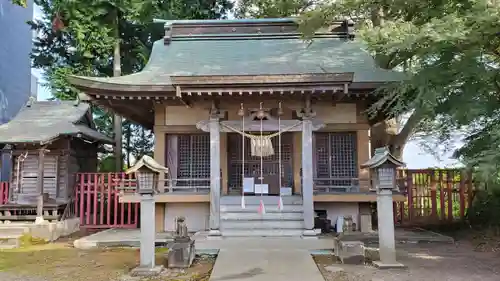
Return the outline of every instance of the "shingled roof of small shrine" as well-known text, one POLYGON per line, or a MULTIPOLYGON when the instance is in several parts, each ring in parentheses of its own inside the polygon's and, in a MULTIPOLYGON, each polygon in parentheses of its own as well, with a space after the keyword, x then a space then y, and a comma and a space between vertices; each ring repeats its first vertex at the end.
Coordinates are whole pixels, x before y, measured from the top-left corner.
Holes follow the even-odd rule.
MULTIPOLYGON (((243 34, 226 33, 222 34, 175 34, 176 29, 192 25, 218 22, 218 26, 238 27, 261 22, 262 24, 273 23, 273 19, 256 20, 174 21, 168 23, 174 31, 167 44, 165 40, 159 40, 154 43, 150 59, 148 63, 143 70, 137 73, 120 77, 100 78, 73 76, 71 80, 73 84, 84 87, 108 90, 131 91, 171 91, 175 85, 175 77, 263 75, 312 74, 339 73, 353 73, 353 82, 389 82, 403 79, 403 73, 379 68, 372 57, 358 39, 350 40, 347 33, 329 33, 317 34, 311 42, 306 42, 298 32, 243 34)), ((293 19, 274 19, 275 22, 293 22, 293 19)))
POLYGON ((86 139, 96 141, 113 144, 113 140, 84 123, 79 123, 88 112, 90 108, 89 104, 81 103, 76 104, 74 101, 29 101, 21 110, 10 122, 0 125, 0 143, 8 144, 25 143, 32 143, 45 144, 65 135, 80 136, 86 139))

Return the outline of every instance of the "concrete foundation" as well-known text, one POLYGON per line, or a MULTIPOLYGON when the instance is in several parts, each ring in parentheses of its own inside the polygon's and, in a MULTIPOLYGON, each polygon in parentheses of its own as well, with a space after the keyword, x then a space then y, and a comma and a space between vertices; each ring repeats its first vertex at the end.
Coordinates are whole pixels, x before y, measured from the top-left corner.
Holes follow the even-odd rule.
POLYGON ((18 222, 12 223, 8 222, 4 222, 0 224, 0 238, 8 237, 12 238, 15 236, 19 237, 23 235, 29 235, 35 238, 42 239, 48 242, 52 242, 55 241, 61 237, 69 235, 80 230, 80 222, 79 218, 72 218, 62 221, 53 222, 45 221, 37 223, 29 222, 18 222))

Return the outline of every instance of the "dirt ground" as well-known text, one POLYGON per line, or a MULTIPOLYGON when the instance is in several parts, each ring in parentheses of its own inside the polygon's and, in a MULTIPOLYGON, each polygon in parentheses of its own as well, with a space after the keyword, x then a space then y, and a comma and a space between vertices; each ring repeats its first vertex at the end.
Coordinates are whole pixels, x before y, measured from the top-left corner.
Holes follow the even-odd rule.
MULTIPOLYGON (((0 281, 91 281, 138 280, 137 278, 129 278, 125 275, 139 263, 139 249, 130 249, 120 248, 97 250, 79 250, 71 247, 67 241, 63 241, 51 244, 30 246, 19 249, 0 251, 0 281)), ((215 261, 214 257, 204 256, 196 259, 193 266, 185 271, 166 272, 163 276, 153 279, 146 279, 153 281, 182 281, 206 281, 209 277, 215 261)), ((156 264, 165 264, 164 252, 158 250, 156 264)))
POLYGON ((406 265, 408 269, 386 270, 379 270, 369 265, 349 265, 339 264, 334 258, 327 256, 316 256, 314 257, 326 281, 419 281, 423 280, 428 281, 468 281, 472 280, 491 281, 496 281, 500 280, 500 253, 493 251, 484 251, 472 242, 466 241, 461 241, 454 244, 410 244, 398 245, 398 261, 406 265))

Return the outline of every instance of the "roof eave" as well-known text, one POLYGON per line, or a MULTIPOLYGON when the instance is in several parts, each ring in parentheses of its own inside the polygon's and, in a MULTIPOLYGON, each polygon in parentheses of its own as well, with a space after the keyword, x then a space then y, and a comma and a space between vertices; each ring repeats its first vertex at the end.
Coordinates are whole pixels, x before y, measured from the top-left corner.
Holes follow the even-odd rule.
POLYGON ((175 91, 175 87, 170 84, 129 84, 108 82, 102 81, 91 77, 75 76, 69 76, 68 79, 69 83, 81 90, 85 91, 92 90, 99 91, 124 92, 128 92, 132 93, 137 92, 168 92, 175 91))

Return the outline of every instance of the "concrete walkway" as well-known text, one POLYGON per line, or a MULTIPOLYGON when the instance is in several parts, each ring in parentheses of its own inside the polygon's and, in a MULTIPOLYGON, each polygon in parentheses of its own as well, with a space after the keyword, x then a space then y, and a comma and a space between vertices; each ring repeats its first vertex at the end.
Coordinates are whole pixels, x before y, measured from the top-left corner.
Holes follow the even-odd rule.
POLYGON ((235 250, 221 250, 218 256, 211 276, 209 281, 240 281, 242 280, 255 281, 325 281, 310 254, 307 250, 267 250, 263 249, 251 250, 235 250))
POLYGON ((305 281, 325 281, 311 256, 311 250, 316 250, 332 248, 332 239, 307 239, 278 237, 260 238, 227 238, 220 240, 210 240, 199 237, 196 240, 196 247, 198 250, 219 249, 219 253, 211 276, 209 281, 305 281))

